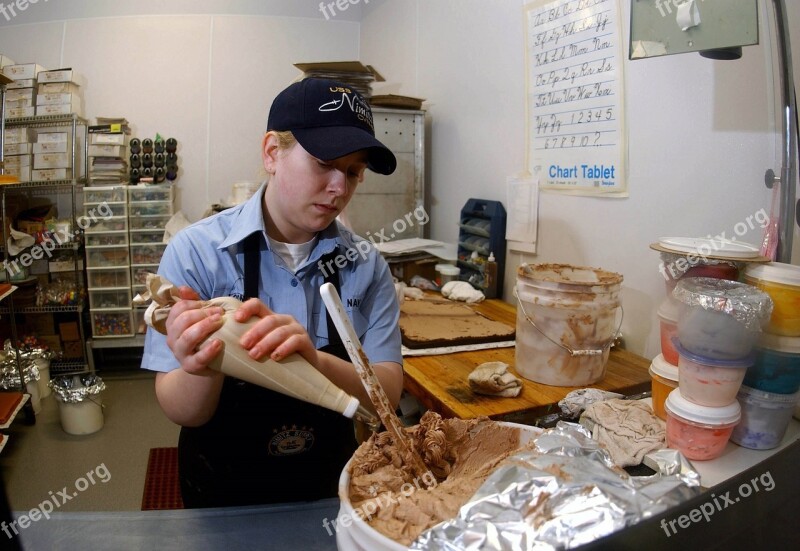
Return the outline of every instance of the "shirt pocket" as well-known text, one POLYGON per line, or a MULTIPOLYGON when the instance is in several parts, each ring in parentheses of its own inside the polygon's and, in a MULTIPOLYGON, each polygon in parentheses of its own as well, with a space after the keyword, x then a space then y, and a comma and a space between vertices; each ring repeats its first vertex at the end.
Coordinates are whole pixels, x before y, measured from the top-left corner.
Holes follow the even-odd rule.
MULTIPOLYGON (((314 333, 311 337, 317 349, 330 344, 330 338, 327 321, 328 317, 327 311, 312 314, 312 328, 314 333)), ((346 312, 360 341, 363 342, 368 326, 368 322, 364 315, 358 310, 347 309, 346 312)))

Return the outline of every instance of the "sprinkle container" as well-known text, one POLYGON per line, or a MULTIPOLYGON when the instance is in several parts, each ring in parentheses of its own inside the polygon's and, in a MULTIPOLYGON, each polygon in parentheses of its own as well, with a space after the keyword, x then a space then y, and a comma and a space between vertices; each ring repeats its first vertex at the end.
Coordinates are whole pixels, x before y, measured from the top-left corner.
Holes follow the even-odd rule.
POLYGON ((681 345, 690 352, 712 359, 728 360, 739 359, 749 355, 763 327, 768 323, 773 307, 772 300, 767 294, 753 286, 733 281, 709 278, 685 278, 678 281, 672 296, 681 302, 678 319, 678 335, 681 345))
POLYGON ((682 397, 689 401, 702 406, 717 407, 729 405, 734 402, 747 370, 754 362, 753 357, 735 360, 722 360, 704 357, 690 352, 684 349, 682 343, 676 344, 679 352, 679 387, 682 397))
POLYGON ((667 447, 679 450, 686 458, 694 460, 708 460, 717 458, 722 454, 734 428, 741 419, 741 408, 738 401, 723 407, 708 407, 695 404, 682 397, 680 390, 676 389, 670 393, 665 403, 667 413, 666 428, 667 447))
POLYGON ((785 336, 800 337, 800 266, 774 262, 765 264, 751 265, 745 270, 744 281, 766 292, 772 299, 774 303, 774 308, 766 330, 771 333, 785 336))
POLYGON ((731 436, 731 441, 743 447, 760 450, 771 449, 777 447, 783 438, 793 414, 795 406, 800 398, 800 393, 788 394, 777 394, 754 389, 747 386, 742 386, 737 396, 737 400, 741 407, 741 420, 734 430, 731 436))
POLYGON ((671 297, 667 297, 659 307, 657 313, 660 323, 661 352, 665 360, 674 366, 678 366, 678 354, 677 350, 673 344, 673 340, 677 335, 677 325, 680 302, 671 297))
POLYGON ((651 377, 652 405, 655 415, 666 421, 666 411, 664 405, 668 395, 673 390, 678 387, 679 371, 678 367, 665 360, 663 355, 658 355, 653 360, 649 369, 651 377))
POLYGON ((755 348, 755 363, 746 371, 744 385, 760 390, 780 394, 792 394, 800 390, 800 337, 788 337, 763 333, 760 338, 755 348))

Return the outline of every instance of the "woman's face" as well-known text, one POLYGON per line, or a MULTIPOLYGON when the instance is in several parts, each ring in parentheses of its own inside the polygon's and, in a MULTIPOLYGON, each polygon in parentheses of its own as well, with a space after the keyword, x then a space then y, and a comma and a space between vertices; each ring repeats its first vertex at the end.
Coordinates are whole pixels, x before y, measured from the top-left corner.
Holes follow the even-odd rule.
POLYGON ((356 189, 357 184, 362 181, 366 165, 367 155, 365 151, 360 151, 329 161, 323 161, 311 156, 298 142, 286 150, 278 148, 276 138, 268 134, 265 139, 264 156, 264 166, 271 175, 265 196, 268 216, 266 221, 268 234, 273 238, 288 243, 303 243, 309 241, 315 234, 328 226, 347 205, 356 189))

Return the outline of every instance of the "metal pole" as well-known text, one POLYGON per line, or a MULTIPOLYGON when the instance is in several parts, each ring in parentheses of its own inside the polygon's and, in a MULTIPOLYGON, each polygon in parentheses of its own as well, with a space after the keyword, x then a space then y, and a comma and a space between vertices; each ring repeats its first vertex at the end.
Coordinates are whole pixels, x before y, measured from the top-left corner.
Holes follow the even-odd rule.
POLYGON ((782 153, 782 165, 780 171, 780 184, 779 239, 777 251, 777 262, 791 263, 792 244, 795 220, 796 198, 795 190, 797 170, 796 161, 797 147, 796 104, 787 13, 784 0, 774 0, 776 26, 778 41, 777 49, 781 82, 781 94, 782 102, 781 111, 783 140, 782 153))

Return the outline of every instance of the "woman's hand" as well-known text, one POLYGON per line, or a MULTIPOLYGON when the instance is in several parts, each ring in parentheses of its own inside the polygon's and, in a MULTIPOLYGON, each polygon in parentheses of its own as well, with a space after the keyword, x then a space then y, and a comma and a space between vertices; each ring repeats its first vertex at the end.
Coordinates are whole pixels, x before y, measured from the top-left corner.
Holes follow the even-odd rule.
POLYGON ((251 358, 258 360, 267 356, 273 360, 278 361, 293 353, 297 352, 313 365, 317 367, 318 361, 317 352, 305 328, 292 316, 274 313, 267 306, 257 299, 250 299, 237 309, 233 316, 236 321, 243 323, 254 317, 262 318, 240 338, 240 345, 248 350, 251 358))
POLYGON ((189 287, 182 286, 178 289, 181 299, 171 309, 166 322, 167 334, 167 344, 180 363, 182 369, 191 374, 204 376, 211 375, 215 372, 208 368, 209 363, 222 351, 222 342, 218 339, 214 339, 200 350, 197 349, 208 337, 222 326, 222 319, 223 309, 219 307, 202 308, 202 304, 199 300, 199 295, 189 287))

